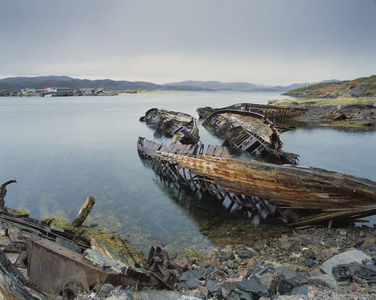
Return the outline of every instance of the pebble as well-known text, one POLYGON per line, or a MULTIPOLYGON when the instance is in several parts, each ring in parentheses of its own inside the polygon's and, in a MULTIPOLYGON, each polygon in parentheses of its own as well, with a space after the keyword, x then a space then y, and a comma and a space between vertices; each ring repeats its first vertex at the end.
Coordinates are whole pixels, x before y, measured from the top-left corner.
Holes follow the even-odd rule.
MULTIPOLYGON (((320 268, 325 262, 339 254, 356 250, 368 257, 367 264, 375 268, 376 258, 376 234, 374 228, 362 227, 364 228, 313 228, 291 232, 280 237, 259 241, 253 244, 231 245, 217 249, 218 256, 214 253, 204 262, 197 262, 197 270, 188 270, 181 274, 175 292, 180 296, 174 299, 297 299, 357 299, 376 299, 376 283, 367 281, 358 274, 354 274, 352 282, 348 281, 338 282, 330 275, 322 274, 320 268)), ((123 299, 117 297, 110 292, 112 299, 123 299)), ((158 290, 153 290, 157 294, 162 292, 158 290)), ((141 297, 143 292, 139 292, 141 297)))

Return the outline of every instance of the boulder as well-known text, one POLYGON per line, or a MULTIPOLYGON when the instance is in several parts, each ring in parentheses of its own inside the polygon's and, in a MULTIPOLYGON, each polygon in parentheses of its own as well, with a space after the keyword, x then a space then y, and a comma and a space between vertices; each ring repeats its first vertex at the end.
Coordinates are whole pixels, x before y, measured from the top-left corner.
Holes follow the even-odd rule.
POLYGON ((371 282, 376 283, 376 266, 363 265, 359 263, 355 262, 351 262, 353 263, 345 264, 340 264, 332 268, 332 272, 334 277, 339 281, 346 281, 344 280, 352 281, 355 276, 359 278, 361 278, 371 282))
POLYGON ((276 270, 277 271, 281 273, 279 280, 279 282, 277 288, 277 292, 283 295, 291 292, 294 288, 302 285, 307 284, 307 274, 302 273, 293 271, 289 269, 282 267, 277 267, 276 270))
POLYGON ((356 262, 360 264, 361 264, 363 260, 368 260, 372 258, 370 257, 363 252, 359 250, 354 250, 352 251, 348 251, 337 255, 331 258, 326 261, 321 265, 320 270, 324 273, 333 276, 332 272, 332 268, 337 266, 341 264, 348 264, 352 262, 356 262))

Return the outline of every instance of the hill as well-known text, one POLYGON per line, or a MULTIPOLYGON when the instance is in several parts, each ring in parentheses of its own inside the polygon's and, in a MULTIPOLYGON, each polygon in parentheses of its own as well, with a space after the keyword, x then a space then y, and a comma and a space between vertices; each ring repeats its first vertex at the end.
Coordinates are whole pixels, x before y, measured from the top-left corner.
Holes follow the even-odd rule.
POLYGON ((186 81, 171 83, 167 83, 162 85, 149 82, 139 81, 117 81, 108 79, 98 80, 78 79, 65 76, 39 76, 37 77, 15 77, 0 79, 0 91, 17 92, 24 88, 42 89, 46 87, 62 87, 76 90, 84 88, 115 90, 117 91, 122 90, 159 90, 194 91, 232 91, 245 92, 264 91, 283 92, 306 86, 306 83, 297 83, 287 86, 281 86, 259 85, 246 82, 225 82, 225 83, 218 81, 186 81))
POLYGON ((116 81, 107 79, 103 80, 97 80, 77 79, 65 76, 40 76, 36 77, 17 77, 1 79, 0 82, 0 90, 6 90, 12 92, 16 92, 25 88, 29 88, 42 89, 46 87, 64 87, 73 89, 88 88, 101 88, 111 90, 122 90, 131 89, 129 90, 143 89, 147 90, 160 89, 161 86, 153 83, 145 82, 116 81))
POLYGON ((209 81, 181 81, 183 82, 168 83, 163 86, 181 88, 185 86, 189 86, 197 88, 201 88, 206 90, 221 91, 235 91, 244 92, 265 91, 271 91, 282 92, 297 88, 302 87, 306 85, 305 83, 295 83, 291 85, 287 86, 281 86, 259 85, 246 82, 231 82, 209 81))
POLYGON ((359 78, 357 79, 346 81, 342 81, 328 82, 310 85, 306 87, 303 87, 292 90, 285 93, 282 95, 286 95, 299 98, 299 97, 312 98, 336 98, 340 96, 361 97, 376 97, 376 75, 371 75, 373 76, 359 78))

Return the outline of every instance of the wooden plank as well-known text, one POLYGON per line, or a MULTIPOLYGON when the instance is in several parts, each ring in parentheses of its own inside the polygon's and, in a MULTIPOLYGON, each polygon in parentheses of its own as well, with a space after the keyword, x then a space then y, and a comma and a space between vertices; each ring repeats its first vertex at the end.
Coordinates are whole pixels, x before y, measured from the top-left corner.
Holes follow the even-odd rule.
POLYGON ((254 161, 245 161, 234 159, 219 159, 208 156, 190 157, 173 155, 169 157, 161 157, 167 160, 173 160, 178 163, 180 168, 187 168, 197 175, 211 178, 215 184, 221 185, 224 191, 228 191, 238 194, 261 197, 268 200, 279 206, 286 206, 301 209, 341 209, 367 205, 371 209, 376 209, 376 183, 369 180, 319 169, 305 168, 290 166, 284 166, 254 161))
POLYGON ((189 146, 187 145, 178 145, 177 150, 177 152, 175 153, 180 154, 184 154, 186 146, 189 146))
POLYGON ((187 154, 190 155, 197 155, 197 145, 191 145, 191 147, 188 151, 187 154))
POLYGON ((214 154, 215 146, 209 145, 206 153, 207 156, 213 156, 214 154))
POLYGON ((221 157, 223 151, 223 147, 220 146, 216 146, 214 152, 213 156, 214 155, 216 157, 221 157))
POLYGON ((224 158, 230 158, 231 155, 230 154, 227 148, 228 147, 223 147, 223 151, 221 157, 224 158))

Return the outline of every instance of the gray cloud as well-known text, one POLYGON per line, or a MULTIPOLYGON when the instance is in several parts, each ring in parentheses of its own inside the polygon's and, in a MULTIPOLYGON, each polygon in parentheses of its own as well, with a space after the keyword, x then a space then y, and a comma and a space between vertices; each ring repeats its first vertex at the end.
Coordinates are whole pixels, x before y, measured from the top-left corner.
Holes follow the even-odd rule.
POLYGON ((258 83, 285 84, 296 82, 322 80, 332 78, 347 79, 371 75, 376 68, 376 42, 374 31, 376 27, 375 0, 354 1, 350 0, 318 0, 314 1, 300 0, 277 1, 273 0, 254 1, 250 0, 193 0, 187 1, 165 0, 119 0, 101 1, 97 0, 65 1, 40 0, 36 1, 0 0, 1 15, 0 22, 0 35, 3 39, 0 60, 0 77, 24 75, 66 75, 76 77, 107 78, 161 82, 195 79, 199 80, 246 81, 258 83))

